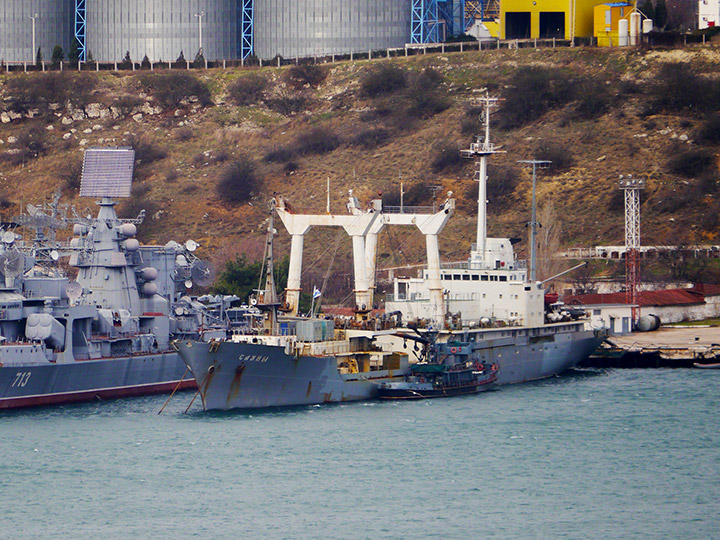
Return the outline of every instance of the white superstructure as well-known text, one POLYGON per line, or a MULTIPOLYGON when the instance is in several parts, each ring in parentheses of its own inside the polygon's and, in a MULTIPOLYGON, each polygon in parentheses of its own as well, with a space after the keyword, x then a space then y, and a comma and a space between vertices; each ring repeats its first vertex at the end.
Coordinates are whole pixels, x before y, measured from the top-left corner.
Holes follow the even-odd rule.
POLYGON ((487 156, 499 152, 490 141, 489 122, 490 107, 497 101, 490 97, 482 99, 485 116, 485 136, 472 144, 469 150, 463 151, 465 157, 476 159, 476 171, 475 178, 478 182, 478 217, 476 241, 466 262, 441 265, 440 280, 443 292, 443 310, 438 310, 430 297, 430 275, 427 269, 423 270, 418 278, 399 278, 394 281, 392 294, 387 297, 385 308, 387 313, 400 312, 404 320, 426 319, 443 326, 448 318, 464 325, 481 326, 500 321, 513 326, 538 326, 544 324, 544 291, 541 282, 529 282, 526 263, 515 259, 513 247, 514 240, 509 238, 487 238, 486 233, 486 208, 487 156))

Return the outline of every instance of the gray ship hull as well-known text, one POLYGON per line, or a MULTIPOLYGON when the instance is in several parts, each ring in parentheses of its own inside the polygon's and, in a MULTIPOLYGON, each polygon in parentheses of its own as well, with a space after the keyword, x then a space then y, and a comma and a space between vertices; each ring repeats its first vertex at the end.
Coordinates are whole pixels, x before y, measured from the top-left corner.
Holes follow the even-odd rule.
MULTIPOLYGON (((224 342, 207 343, 184 341, 177 344, 179 353, 192 372, 199 386, 204 410, 218 410, 327 403, 373 399, 377 397, 379 383, 404 374, 384 371, 349 374, 338 373, 336 357, 294 356, 286 354, 283 347, 248 343, 224 342)), ((499 365, 498 384, 519 383, 553 376, 575 366, 594 351, 603 337, 582 329, 582 323, 560 327, 547 327, 523 329, 504 329, 505 333, 516 332, 505 336, 501 330, 470 330, 474 356, 479 361, 499 365)))
POLYGON ((500 367, 497 384, 514 384, 551 377, 570 369, 589 356, 602 342, 606 335, 590 330, 585 330, 583 321, 556 325, 546 325, 534 328, 516 328, 508 327, 500 329, 471 330, 449 334, 448 339, 462 338, 460 340, 473 342, 473 359, 490 364, 496 364, 500 367))
MULTIPOLYGON (((175 352, 81 361, 66 364, 20 365, 0 367, 0 409, 62 404, 171 392, 178 384, 186 372, 186 366, 175 352)), ((181 384, 181 388, 195 388, 195 382, 188 373, 181 384)))
POLYGON ((181 342, 177 344, 179 353, 193 374, 200 390, 203 406, 206 410, 244 408, 258 408, 353 401, 373 399, 377 396, 378 382, 400 378, 403 374, 387 370, 348 374, 339 374, 337 367, 337 359, 333 356, 295 356, 286 354, 283 347, 277 346, 226 341, 213 343, 193 342, 181 342))

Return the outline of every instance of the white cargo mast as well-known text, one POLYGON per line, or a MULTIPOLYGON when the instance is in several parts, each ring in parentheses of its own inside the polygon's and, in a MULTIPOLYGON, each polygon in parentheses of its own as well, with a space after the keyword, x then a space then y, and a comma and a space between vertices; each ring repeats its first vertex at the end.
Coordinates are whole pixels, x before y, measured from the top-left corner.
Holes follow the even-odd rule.
POLYGON ((486 254, 487 232, 487 157, 492 154, 501 153, 490 141, 490 115, 491 107, 495 106, 498 99, 487 96, 473 100, 473 105, 479 105, 483 107, 485 132, 484 139, 478 136, 476 142, 470 144, 470 148, 466 150, 461 150, 462 157, 476 160, 476 169, 474 178, 478 183, 478 217, 475 249, 471 253, 471 261, 480 263, 483 268, 487 267, 486 254))

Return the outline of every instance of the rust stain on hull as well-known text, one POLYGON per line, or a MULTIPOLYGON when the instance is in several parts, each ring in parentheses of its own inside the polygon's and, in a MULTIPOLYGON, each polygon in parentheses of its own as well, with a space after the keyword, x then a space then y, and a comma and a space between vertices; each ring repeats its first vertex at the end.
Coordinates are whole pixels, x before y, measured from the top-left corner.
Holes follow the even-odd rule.
POLYGON ((227 397, 226 402, 229 405, 232 399, 236 398, 239 392, 240 384, 245 368, 245 364, 241 363, 235 370, 235 375, 234 373, 233 379, 230 385, 227 397))
POLYGON ((307 390, 306 393, 306 397, 309 397, 311 393, 312 389, 312 382, 311 380, 308 384, 307 390))
POLYGON ((323 399, 324 403, 328 403, 332 402, 332 394, 331 392, 329 393, 325 393, 323 394, 324 398, 323 399))

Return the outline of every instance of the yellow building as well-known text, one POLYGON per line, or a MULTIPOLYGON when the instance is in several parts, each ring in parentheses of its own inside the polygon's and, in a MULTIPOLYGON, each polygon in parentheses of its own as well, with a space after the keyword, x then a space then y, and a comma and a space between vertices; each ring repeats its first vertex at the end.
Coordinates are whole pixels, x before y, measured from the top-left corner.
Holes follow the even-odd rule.
POLYGON ((545 39, 551 38, 566 39, 573 37, 588 38, 593 36, 594 7, 607 2, 602 0, 502 0, 500 8, 500 25, 501 39, 530 39, 534 38, 545 39))
POLYGON ((595 6, 594 13, 594 30, 593 35, 596 37, 598 46, 617 46, 619 43, 619 21, 628 17, 633 8, 633 6, 625 2, 614 2, 595 6))

